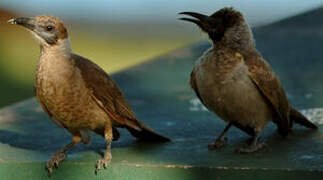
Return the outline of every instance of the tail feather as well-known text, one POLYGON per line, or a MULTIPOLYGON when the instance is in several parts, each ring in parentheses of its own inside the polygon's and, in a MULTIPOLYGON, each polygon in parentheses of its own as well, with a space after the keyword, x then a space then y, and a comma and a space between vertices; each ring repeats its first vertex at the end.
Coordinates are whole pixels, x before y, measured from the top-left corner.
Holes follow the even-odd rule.
POLYGON ((128 126, 127 129, 132 135, 140 140, 144 141, 159 142, 167 142, 172 141, 168 138, 158 134, 151 129, 145 126, 146 125, 141 125, 141 129, 140 130, 132 128, 128 126))
POLYGON ((290 115, 290 120, 296 123, 306 127, 309 128, 314 129, 318 129, 318 127, 307 119, 306 117, 299 112, 293 108, 291 108, 290 115))

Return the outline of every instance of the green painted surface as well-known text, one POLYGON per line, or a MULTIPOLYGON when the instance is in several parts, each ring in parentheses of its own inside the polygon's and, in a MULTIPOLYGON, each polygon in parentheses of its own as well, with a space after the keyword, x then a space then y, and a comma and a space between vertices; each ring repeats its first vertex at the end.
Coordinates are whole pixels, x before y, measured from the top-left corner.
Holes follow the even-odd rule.
MULTIPOLYGON (((210 45, 205 42, 177 51, 119 73, 112 76, 121 87, 139 119, 160 133, 169 137, 174 141, 169 143, 153 144, 138 142, 125 131, 121 131, 121 140, 112 143, 112 162, 108 169, 99 172, 98 176, 94 176, 94 165, 104 151, 105 144, 103 139, 93 134, 91 146, 78 145, 68 154, 68 158, 58 169, 54 171, 52 179, 191 179, 273 179, 277 178, 286 179, 322 179, 323 167, 323 108, 323 80, 323 63, 320 51, 312 51, 321 43, 323 39, 315 33, 306 33, 307 26, 291 31, 289 24, 285 26, 279 23, 271 26, 257 29, 255 35, 259 49, 270 62, 272 66, 280 77, 291 103, 298 109, 306 109, 302 112, 321 128, 314 132, 298 126, 294 126, 294 132, 286 139, 282 139, 277 133, 273 125, 269 124, 261 135, 261 140, 266 142, 269 146, 265 151, 252 154, 242 155, 233 152, 236 148, 246 144, 249 136, 233 127, 227 134, 229 141, 225 147, 219 150, 209 151, 206 147, 224 127, 225 123, 211 113, 205 111, 188 85, 189 75, 195 61, 210 45), (280 34, 285 31, 290 33, 280 34)), ((44 166, 53 153, 61 148, 70 141, 71 137, 65 130, 55 126, 43 112, 34 98, 0 110, 0 179, 45 179, 47 175, 44 166)))
POLYGON ((105 179, 130 180, 141 180, 145 179, 154 180, 169 180, 174 179, 193 180, 197 180, 201 179, 205 180, 212 179, 237 179, 241 180, 260 179, 303 179, 307 178, 314 179, 318 179, 322 178, 322 173, 317 171, 295 170, 282 170, 260 169, 233 169, 231 168, 227 169, 219 168, 197 167, 193 168, 171 167, 165 167, 155 166, 149 167, 145 166, 119 165, 114 165, 107 168, 105 173, 94 174, 91 168, 93 164, 85 163, 76 163, 66 162, 55 172, 54 177, 48 178, 46 174, 40 172, 44 170, 42 163, 37 163, 5 164, 0 164, 0 174, 6 174, 11 177, 7 179, 22 179, 22 174, 27 179, 105 179))

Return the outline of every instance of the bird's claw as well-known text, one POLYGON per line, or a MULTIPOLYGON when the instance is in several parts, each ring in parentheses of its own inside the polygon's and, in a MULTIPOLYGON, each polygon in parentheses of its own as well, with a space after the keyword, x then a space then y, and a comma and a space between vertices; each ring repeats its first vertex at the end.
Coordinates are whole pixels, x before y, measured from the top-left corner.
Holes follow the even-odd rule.
POLYGON ((226 137, 222 139, 216 139, 216 141, 215 142, 208 145, 208 148, 211 150, 218 149, 224 146, 227 142, 227 138, 226 137))
POLYGON ((111 156, 106 156, 108 157, 105 157, 101 159, 99 159, 96 165, 95 175, 96 174, 97 174, 100 169, 101 171, 102 167, 105 169, 106 169, 110 163, 112 158, 111 156))
POLYGON ((48 167, 46 164, 46 169, 48 173, 49 178, 51 176, 53 171, 52 168, 53 167, 48 167))
POLYGON ((53 171, 53 167, 57 168, 59 167, 59 163, 65 159, 66 158, 66 154, 63 152, 56 152, 53 156, 46 164, 46 169, 48 172, 48 174, 50 177, 53 171))

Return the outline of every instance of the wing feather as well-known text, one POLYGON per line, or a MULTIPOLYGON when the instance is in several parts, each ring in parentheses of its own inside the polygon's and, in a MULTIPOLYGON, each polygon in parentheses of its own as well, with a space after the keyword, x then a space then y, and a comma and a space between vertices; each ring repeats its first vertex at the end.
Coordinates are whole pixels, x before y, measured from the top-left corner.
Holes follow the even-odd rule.
POLYGON ((249 76, 261 93, 269 103, 272 107, 274 111, 277 115, 277 118, 273 120, 278 126, 279 132, 285 137, 288 133, 290 117, 290 107, 285 93, 283 89, 277 76, 275 75, 270 66, 261 56, 258 52, 255 53, 249 53, 244 56, 240 55, 249 69, 249 76))
POLYGON ((117 85, 107 73, 102 69, 94 63, 87 59, 77 55, 73 54, 71 59, 75 62, 75 66, 80 69, 84 81, 85 81, 86 85, 92 92, 92 98, 96 101, 100 108, 102 108, 111 118, 119 124, 129 126, 136 129, 140 129, 141 125, 139 121, 137 120, 135 115, 131 109, 125 98, 123 94, 117 85))

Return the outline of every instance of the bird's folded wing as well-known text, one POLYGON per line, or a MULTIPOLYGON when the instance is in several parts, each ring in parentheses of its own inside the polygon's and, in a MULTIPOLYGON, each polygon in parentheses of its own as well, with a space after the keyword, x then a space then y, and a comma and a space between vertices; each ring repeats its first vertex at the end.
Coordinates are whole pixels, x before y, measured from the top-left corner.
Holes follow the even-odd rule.
POLYGON ((277 77, 272 70, 268 63, 266 63, 258 53, 254 54, 250 54, 245 56, 241 56, 237 58, 243 58, 243 59, 249 70, 249 75, 251 79, 265 98, 272 106, 274 110, 277 114, 278 118, 276 119, 279 130, 282 135, 287 135, 289 126, 289 117, 290 109, 287 98, 283 89, 277 77))
POLYGON ((196 82, 195 67, 191 73, 190 78, 190 84, 191 88, 195 91, 196 95, 203 104, 204 104, 200 94, 198 90, 198 88, 196 82))
POLYGON ((140 128, 140 124, 136 118, 135 115, 128 104, 123 94, 117 85, 109 76, 105 71, 95 64, 89 60, 80 56, 73 54, 72 58, 75 63, 75 66, 80 69, 83 79, 85 82, 87 87, 92 91, 92 95, 94 99, 103 110, 116 122, 121 125, 126 125, 136 129, 140 128))

